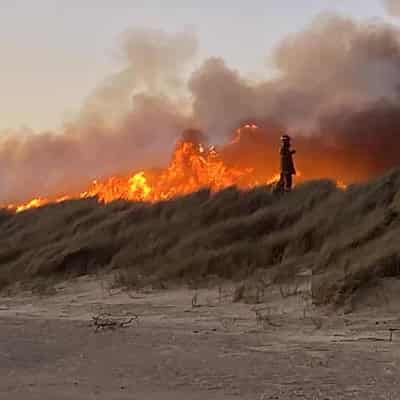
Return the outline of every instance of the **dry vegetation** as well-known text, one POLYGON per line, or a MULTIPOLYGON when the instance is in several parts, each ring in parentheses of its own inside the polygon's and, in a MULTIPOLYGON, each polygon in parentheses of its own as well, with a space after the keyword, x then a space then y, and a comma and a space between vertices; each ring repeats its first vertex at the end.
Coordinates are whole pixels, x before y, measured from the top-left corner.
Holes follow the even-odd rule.
POLYGON ((364 185, 351 186, 345 191, 338 190, 331 181, 309 182, 299 186, 290 195, 280 196, 272 194, 269 187, 260 187, 244 193, 230 188, 211 196, 207 189, 182 198, 153 205, 120 201, 101 206, 93 199, 71 201, 13 215, 6 212, 0 212, 0 287, 4 288, 17 282, 42 282, 48 279, 63 279, 82 274, 114 271, 116 278, 114 284, 132 287, 150 283, 166 285, 172 281, 200 282, 211 276, 238 281, 247 281, 255 276, 268 276, 264 284, 288 282, 299 271, 312 269, 312 293, 315 304, 342 303, 361 289, 376 283, 381 277, 400 276, 400 171, 394 171, 381 178, 364 185))

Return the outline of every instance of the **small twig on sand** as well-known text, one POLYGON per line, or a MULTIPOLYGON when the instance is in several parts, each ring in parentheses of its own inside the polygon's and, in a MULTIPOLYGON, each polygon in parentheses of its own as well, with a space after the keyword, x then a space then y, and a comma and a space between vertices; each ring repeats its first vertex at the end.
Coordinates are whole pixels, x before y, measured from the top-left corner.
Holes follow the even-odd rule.
POLYGON ((93 325, 95 328, 95 332, 98 332, 100 330, 106 330, 104 329, 114 330, 118 328, 124 328, 129 326, 135 321, 137 325, 139 322, 139 316, 135 315, 127 318, 115 317, 111 316, 111 314, 103 313, 92 317, 93 325))

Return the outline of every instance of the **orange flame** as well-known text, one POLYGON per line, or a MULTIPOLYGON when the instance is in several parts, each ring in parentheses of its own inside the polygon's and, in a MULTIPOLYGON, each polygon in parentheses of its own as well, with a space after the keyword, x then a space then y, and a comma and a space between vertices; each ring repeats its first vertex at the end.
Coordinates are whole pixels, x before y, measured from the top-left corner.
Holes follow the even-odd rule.
POLYGON ((335 182, 337 183, 336 184, 337 188, 344 190, 347 189, 347 185, 343 182, 339 180, 335 182))
MULTIPOLYGON (((7 209, 20 212, 45 205, 49 203, 57 203, 76 198, 82 198, 97 197, 99 202, 107 203, 120 199, 131 201, 144 201, 153 202, 170 199, 178 196, 185 195, 204 188, 208 188, 214 192, 230 186, 235 186, 241 189, 248 189, 259 185, 276 183, 280 178, 280 174, 268 174, 256 175, 253 168, 235 166, 226 162, 219 151, 213 146, 207 147, 194 142, 181 140, 177 144, 169 165, 160 172, 140 171, 124 176, 115 176, 102 180, 93 180, 88 189, 75 195, 65 194, 56 198, 37 197, 23 204, 6 206, 7 209)), ((255 134, 258 128, 256 124, 247 124, 236 131, 235 138, 229 143, 235 145, 245 138, 255 134)), ((344 182, 338 182, 337 187, 346 188, 344 182)), ((297 176, 303 181, 302 174, 298 171, 297 176)))
POLYGON ((21 212, 31 208, 36 208, 44 205, 48 202, 46 199, 38 198, 34 198, 27 203, 16 207, 16 212, 21 212))
POLYGON ((17 206, 11 205, 7 207, 19 212, 34 208, 40 207, 51 202, 61 202, 73 198, 80 198, 97 197, 100 202, 107 203, 119 199, 134 201, 147 201, 154 202, 173 198, 177 196, 188 194, 202 188, 208 187, 213 191, 217 191, 227 187, 235 185, 242 188, 248 188, 254 186, 258 183, 251 175, 252 169, 237 169, 226 165, 214 147, 205 148, 201 145, 188 141, 180 141, 177 145, 168 168, 164 169, 150 184, 148 175, 144 170, 128 176, 114 176, 101 181, 94 180, 87 190, 74 196, 67 195, 54 199, 36 198, 17 206))

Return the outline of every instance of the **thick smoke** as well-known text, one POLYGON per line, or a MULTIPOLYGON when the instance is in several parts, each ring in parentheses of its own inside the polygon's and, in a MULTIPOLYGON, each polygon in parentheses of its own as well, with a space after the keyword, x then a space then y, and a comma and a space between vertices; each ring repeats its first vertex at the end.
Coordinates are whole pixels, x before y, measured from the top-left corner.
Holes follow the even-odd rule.
POLYGON ((326 166, 321 173, 333 174, 340 169, 353 169, 353 179, 364 179, 397 165, 399 160, 396 149, 400 148, 400 30, 383 22, 358 22, 334 15, 321 15, 304 31, 286 37, 274 50, 268 60, 276 69, 276 76, 269 80, 253 82, 227 66, 221 58, 209 59, 185 81, 185 72, 196 54, 197 42, 192 32, 185 32, 171 35, 158 31, 131 30, 121 37, 121 59, 125 66, 120 72, 109 77, 88 97, 79 116, 59 133, 33 134, 29 132, 0 136, 0 203, 24 199, 34 195, 59 192, 92 178, 138 168, 146 168, 166 162, 174 143, 187 128, 200 128, 212 143, 225 142, 241 123, 251 120, 266 128, 274 126, 272 137, 262 140, 267 155, 276 150, 278 134, 283 128, 295 135, 299 149, 298 160, 302 162, 301 171, 314 166, 308 160, 320 159, 326 166))
POLYGON ((320 158, 330 158, 332 172, 334 164, 342 163, 357 172, 351 177, 363 179, 382 172, 386 169, 400 164, 400 157, 394 149, 400 148, 400 29, 382 22, 358 23, 350 19, 333 15, 321 15, 304 31, 284 39, 274 51, 270 59, 278 72, 278 77, 269 81, 253 83, 247 81, 224 64, 222 60, 208 60, 192 77, 190 84, 194 97, 194 107, 195 115, 206 131, 226 137, 245 118, 263 122, 267 125, 273 123, 296 135, 310 137, 306 145, 306 138, 301 139, 302 147, 308 154, 323 153, 320 158))
POLYGON ((176 34, 167 34, 163 31, 132 29, 121 35, 120 58, 125 66, 122 70, 106 79, 89 97, 82 112, 97 112, 101 117, 109 119, 110 113, 119 115, 128 113, 136 102, 142 103, 142 97, 131 97, 143 93, 159 97, 166 95, 170 97, 178 97, 184 88, 185 83, 182 77, 187 65, 196 55, 197 41, 193 32, 189 31, 176 34))
POLYGON ((294 132, 318 133, 324 130, 324 120, 329 116, 343 110, 358 112, 365 110, 384 99, 388 102, 397 104, 400 80, 400 31, 392 26, 381 23, 369 23, 359 24, 349 19, 333 15, 323 15, 318 18, 303 32, 289 36, 280 43, 271 56, 271 60, 279 74, 275 80, 253 84, 245 80, 236 72, 228 68, 222 60, 208 60, 193 76, 190 84, 195 100, 194 107, 196 115, 209 131, 226 135, 244 118, 278 121, 294 132))
POLYGON ((181 131, 191 125, 191 120, 186 109, 188 101, 180 95, 183 83, 182 78, 197 49, 197 41, 192 32, 185 32, 169 35, 160 31, 132 30, 125 33, 121 38, 121 58, 124 66, 120 72, 108 77, 87 99, 78 117, 60 132, 46 132, 34 134, 30 131, 9 133, 0 135, 0 204, 17 201, 39 195, 57 194, 78 185, 87 184, 90 179, 137 168, 155 166, 167 161, 169 152, 181 131))
POLYGON ((400 1, 398 0, 383 0, 386 9, 389 14, 397 17, 400 16, 400 1))

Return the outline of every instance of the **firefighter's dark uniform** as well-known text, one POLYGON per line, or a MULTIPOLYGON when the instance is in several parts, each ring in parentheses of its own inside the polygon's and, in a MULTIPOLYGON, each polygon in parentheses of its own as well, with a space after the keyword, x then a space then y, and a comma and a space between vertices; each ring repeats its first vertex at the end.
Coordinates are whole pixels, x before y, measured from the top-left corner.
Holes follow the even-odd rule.
POLYGON ((283 143, 280 149, 281 169, 280 182, 282 186, 285 191, 290 191, 292 187, 292 175, 295 175, 296 173, 293 160, 293 154, 295 154, 295 150, 290 150, 290 143, 283 143))

